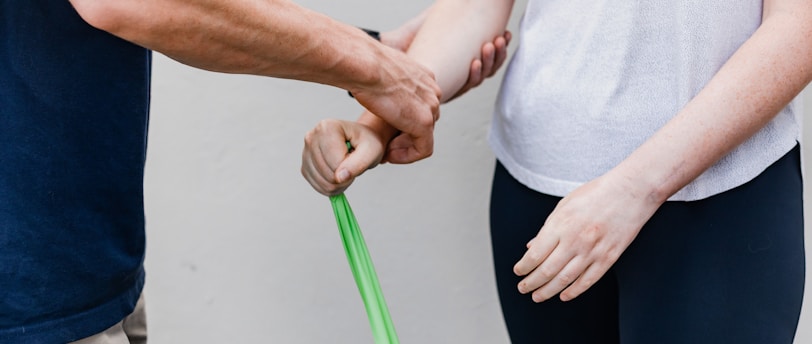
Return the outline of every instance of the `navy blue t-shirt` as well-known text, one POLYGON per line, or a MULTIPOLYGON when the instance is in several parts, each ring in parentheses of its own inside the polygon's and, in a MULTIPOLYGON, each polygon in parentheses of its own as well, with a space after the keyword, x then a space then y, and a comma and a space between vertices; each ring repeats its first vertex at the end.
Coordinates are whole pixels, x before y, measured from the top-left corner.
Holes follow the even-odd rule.
POLYGON ((143 260, 145 249, 143 194, 143 174, 146 149, 151 55, 149 51, 94 28, 83 21, 67 0, 0 0, 0 343, 62 343, 79 339, 102 331, 121 320, 132 311, 144 283, 143 260))

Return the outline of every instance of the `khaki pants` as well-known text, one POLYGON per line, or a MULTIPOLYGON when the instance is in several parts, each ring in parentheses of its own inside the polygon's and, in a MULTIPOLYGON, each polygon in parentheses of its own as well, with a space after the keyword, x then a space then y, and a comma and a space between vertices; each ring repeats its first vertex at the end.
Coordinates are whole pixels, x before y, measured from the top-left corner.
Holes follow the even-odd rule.
POLYGON ((143 294, 139 297, 135 310, 122 321, 102 332, 92 336, 70 343, 71 344, 146 344, 147 340, 146 316, 144 306, 144 299, 143 294))

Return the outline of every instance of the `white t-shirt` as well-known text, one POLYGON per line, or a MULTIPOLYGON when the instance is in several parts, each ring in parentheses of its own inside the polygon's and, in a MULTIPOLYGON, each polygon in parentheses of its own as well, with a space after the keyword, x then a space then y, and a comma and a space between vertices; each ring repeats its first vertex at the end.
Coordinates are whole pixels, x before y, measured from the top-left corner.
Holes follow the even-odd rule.
MULTIPOLYGON (((603 174, 618 164, 675 115, 698 93, 744 41, 748 39, 761 23, 762 0, 601 1, 587 0, 530 0, 521 24, 519 46, 507 69, 495 110, 490 136, 491 145, 497 157, 514 177, 531 189, 551 195, 564 196, 582 184, 603 174)), ((725 191, 750 181, 795 146, 801 134, 796 116, 800 111, 795 100, 763 129, 673 196, 669 200, 697 200, 725 191)))

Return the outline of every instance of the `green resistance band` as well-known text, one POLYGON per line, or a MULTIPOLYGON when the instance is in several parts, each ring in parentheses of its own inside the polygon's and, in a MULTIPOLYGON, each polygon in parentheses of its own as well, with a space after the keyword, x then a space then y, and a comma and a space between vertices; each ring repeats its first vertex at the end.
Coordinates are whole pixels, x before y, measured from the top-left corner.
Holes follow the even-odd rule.
POLYGON ((331 196, 330 200, 332 205, 349 264, 365 306, 374 338, 376 344, 398 344, 399 342, 368 250, 354 214, 344 194, 331 196))
POLYGON ((368 250, 354 214, 344 194, 331 196, 330 200, 332 205, 349 264, 365 306, 374 338, 376 344, 398 344, 399 342, 368 250))
MULTIPOLYGON (((350 267, 366 309, 374 339, 376 344, 399 344, 398 340, 371 258, 354 214, 344 194, 331 196, 330 199, 350 267)), ((353 149, 350 142, 346 142, 348 150, 351 154, 353 149)))

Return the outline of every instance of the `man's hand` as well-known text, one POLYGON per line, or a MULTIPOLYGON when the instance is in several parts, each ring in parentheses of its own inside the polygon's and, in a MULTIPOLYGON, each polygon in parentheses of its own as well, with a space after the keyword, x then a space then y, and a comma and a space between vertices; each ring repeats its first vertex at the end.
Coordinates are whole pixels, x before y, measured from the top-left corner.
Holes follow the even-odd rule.
POLYGON ((525 276, 517 287, 522 294, 532 293, 533 302, 542 302, 560 293, 560 300, 565 301, 573 299, 595 284, 617 260, 637 235, 642 227, 662 203, 653 199, 646 191, 635 191, 643 188, 628 179, 603 176, 580 187, 564 198, 549 216, 538 235, 527 244, 528 250, 514 267, 514 272, 519 276, 525 276))
POLYGON ((384 54, 378 59, 379 65, 377 69, 380 81, 367 87, 349 90, 358 102, 368 110, 378 116, 401 132, 392 142, 407 149, 400 151, 399 157, 405 161, 414 162, 430 156, 433 152, 433 134, 434 124, 439 118, 439 107, 442 94, 434 79, 434 75, 431 71, 415 62, 403 53, 387 47, 382 46, 384 54))

